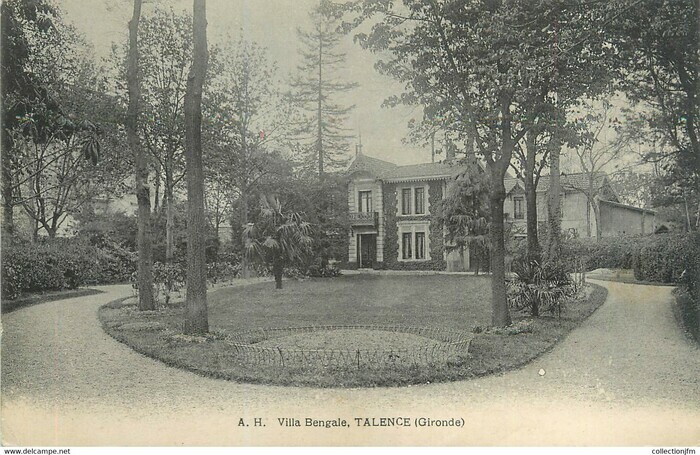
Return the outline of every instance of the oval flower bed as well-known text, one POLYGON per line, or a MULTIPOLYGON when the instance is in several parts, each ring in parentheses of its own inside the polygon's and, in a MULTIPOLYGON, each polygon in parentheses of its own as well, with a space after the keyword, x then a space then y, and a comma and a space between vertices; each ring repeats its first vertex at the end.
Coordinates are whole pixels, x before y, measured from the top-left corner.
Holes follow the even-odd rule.
POLYGON ((444 277, 426 277, 419 288, 412 277, 373 282, 374 278, 336 278, 331 280, 290 282, 283 291, 276 291, 266 283, 237 289, 220 289, 210 295, 210 332, 204 336, 182 335, 183 309, 181 302, 155 311, 137 311, 134 299, 114 302, 101 308, 99 316, 107 333, 139 352, 168 364, 207 376, 243 382, 327 387, 389 386, 459 380, 516 368, 545 352, 603 303, 606 293, 604 288, 590 284, 589 290, 566 304, 561 318, 543 317, 535 319, 517 312, 513 313, 514 324, 506 329, 489 329, 488 279, 471 279, 444 277), (357 287, 363 290, 364 301, 357 302, 357 287), (448 295, 445 284, 456 286, 448 295), (420 326, 421 321, 431 324, 431 328, 420 326), (399 294, 406 287, 406 296, 399 294))
POLYGON ((233 335, 228 338, 235 361, 256 364, 273 364, 280 367, 363 368, 394 368, 400 366, 435 366, 458 360, 467 355, 469 343, 474 335, 470 332, 454 332, 432 328, 389 326, 319 326, 260 329, 233 335))

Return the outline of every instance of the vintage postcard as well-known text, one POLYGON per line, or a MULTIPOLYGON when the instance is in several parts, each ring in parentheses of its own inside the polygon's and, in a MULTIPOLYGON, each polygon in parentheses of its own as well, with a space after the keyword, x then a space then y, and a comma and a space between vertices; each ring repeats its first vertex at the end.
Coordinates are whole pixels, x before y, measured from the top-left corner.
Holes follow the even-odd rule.
POLYGON ((2 0, 2 264, 1 438, 7 453, 62 453, 80 447, 416 446, 445 447, 646 447, 652 453, 694 454, 700 442, 700 116, 697 2, 689 0, 549 1, 420 0, 2 0))

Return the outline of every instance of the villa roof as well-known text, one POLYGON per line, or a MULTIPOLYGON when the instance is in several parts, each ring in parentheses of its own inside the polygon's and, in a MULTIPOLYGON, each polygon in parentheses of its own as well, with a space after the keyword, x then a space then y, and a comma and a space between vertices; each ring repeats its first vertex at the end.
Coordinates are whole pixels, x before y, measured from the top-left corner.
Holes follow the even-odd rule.
MULTIPOLYGON (((359 152, 355 159, 348 168, 347 173, 365 172, 386 182, 396 182, 422 180, 441 180, 448 179, 454 176, 466 167, 452 162, 427 163, 408 165, 399 165, 363 154, 359 152)), ((562 173, 560 179, 562 189, 566 192, 577 192, 585 190, 588 186, 588 175, 584 173, 562 173)), ((507 174, 504 183, 507 194, 517 188, 524 189, 524 182, 507 174)), ((550 186, 550 175, 542 175, 539 180, 537 188, 537 193, 544 193, 548 191, 550 186)), ((594 184, 598 189, 607 185, 607 174, 599 172, 594 175, 594 184)), ((614 202, 618 199, 611 188, 606 188, 605 198, 614 202)))
POLYGON ((359 153, 348 168, 347 173, 350 174, 362 171, 367 172, 377 177, 392 170, 398 166, 393 163, 359 153))
POLYGON ((601 199, 600 202, 603 203, 608 204, 612 206, 630 210, 638 211, 651 214, 653 215, 657 214, 655 210, 637 207, 630 205, 612 201, 601 199))
POLYGON ((448 162, 427 163, 408 165, 399 165, 359 153, 348 169, 348 174, 362 171, 370 174, 379 179, 389 182, 417 180, 435 180, 448 178, 455 174, 461 167, 448 162))
POLYGON ((413 165, 397 166, 380 177, 384 180, 389 181, 396 181, 419 178, 424 179, 435 179, 448 178, 454 174, 460 167, 450 163, 442 162, 436 163, 426 163, 413 165))

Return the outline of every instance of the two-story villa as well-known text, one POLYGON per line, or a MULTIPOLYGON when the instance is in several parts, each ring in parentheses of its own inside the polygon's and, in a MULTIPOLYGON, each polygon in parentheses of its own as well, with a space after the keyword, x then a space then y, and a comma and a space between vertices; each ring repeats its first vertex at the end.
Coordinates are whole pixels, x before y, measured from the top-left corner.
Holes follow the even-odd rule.
MULTIPOLYGON (((418 270, 468 270, 472 268, 468 252, 448 254, 445 249, 444 230, 436 225, 433 219, 433 208, 444 197, 450 181, 462 168, 446 162, 401 166, 359 153, 348 169, 349 242, 347 268, 409 269, 418 270)), ((605 179, 600 201, 603 235, 612 235, 654 232, 654 212, 619 204, 605 179)), ((587 215, 588 203, 585 194, 578 188, 580 177, 562 175, 562 230, 587 235, 586 224, 592 222, 592 215, 587 215)), ((525 233, 526 204, 522 184, 512 177, 505 182, 508 194, 505 203, 506 221, 522 226, 521 232, 525 233)), ((548 177, 542 177, 538 186, 538 219, 546 221, 546 192, 549 186, 548 177)), ((595 227, 591 233, 595 237, 595 227)))
POLYGON ((445 163, 434 163, 404 166, 400 166, 359 153, 349 169, 348 197, 350 229, 348 265, 363 268, 414 269, 446 269, 443 231, 433 226, 431 208, 444 197, 447 182, 458 168, 445 163))

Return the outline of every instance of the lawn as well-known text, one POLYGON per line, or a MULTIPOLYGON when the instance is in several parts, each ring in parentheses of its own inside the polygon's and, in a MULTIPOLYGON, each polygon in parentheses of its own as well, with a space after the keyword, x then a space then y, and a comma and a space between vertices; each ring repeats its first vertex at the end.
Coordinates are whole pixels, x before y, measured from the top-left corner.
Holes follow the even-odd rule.
POLYGON ((231 332, 261 327, 290 327, 324 325, 388 325, 423 326, 460 330, 470 330, 476 325, 486 325, 490 320, 490 279, 486 277, 473 277, 438 275, 412 276, 354 275, 328 279, 315 279, 285 282, 283 290, 276 290, 271 283, 262 283, 244 287, 221 289, 209 295, 209 316, 211 329, 231 332))
MULTIPOLYGON (((202 337, 180 336, 183 318, 182 304, 149 312, 137 312, 132 299, 107 305, 100 310, 100 318, 107 333, 139 352, 171 365, 213 377, 245 382, 328 387, 391 386, 465 379, 515 368, 528 362, 550 349, 604 302, 606 294, 605 288, 593 285, 577 299, 566 304, 561 318, 545 317, 532 320, 525 314, 513 313, 516 329, 488 330, 491 312, 489 277, 442 275, 354 275, 335 278, 287 281, 283 290, 274 290, 274 283, 260 283, 247 286, 217 289, 209 293, 210 336, 202 337), (227 335, 258 328, 302 327, 327 325, 342 326, 407 326, 476 332, 468 350, 456 361, 435 365, 387 366, 383 368, 334 368, 264 365, 241 362, 224 339, 227 335)), ((287 337, 287 346, 306 348, 341 346, 352 346, 352 332, 316 332, 287 337)), ((359 350, 375 342, 392 343, 385 332, 369 333, 359 330, 354 332, 359 350)), ((393 338, 393 342, 407 345, 392 348, 420 345, 419 337, 402 335, 393 338)), ((274 340, 266 340, 263 345, 275 346, 274 340)))

